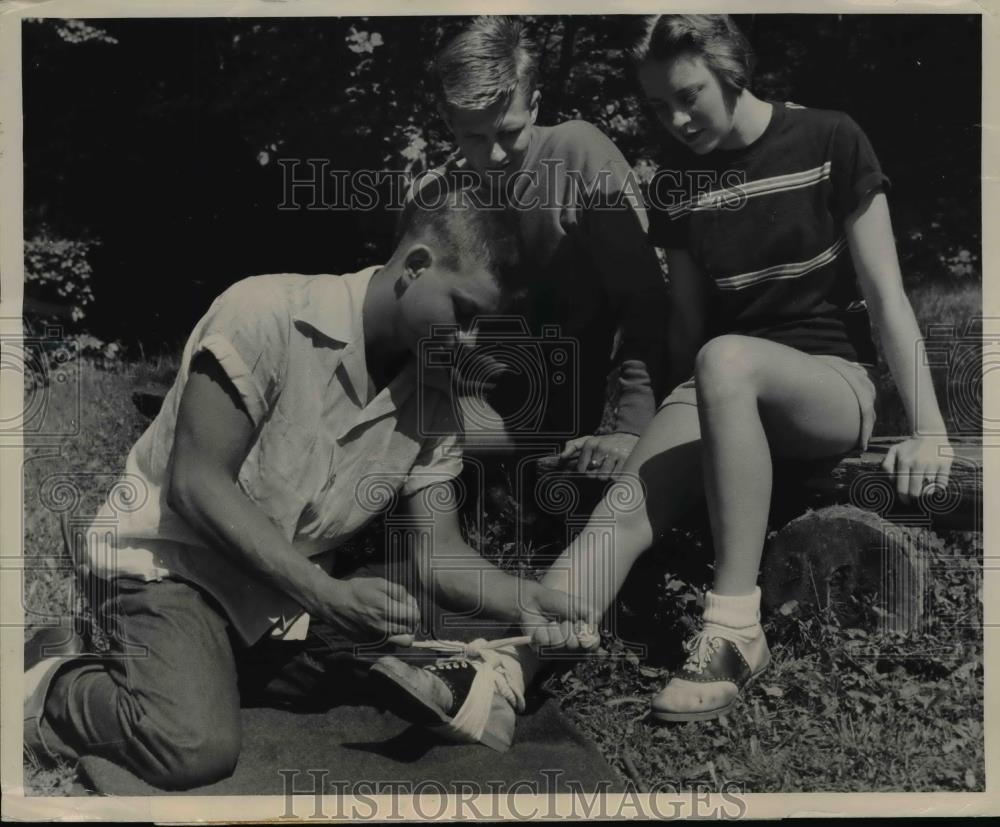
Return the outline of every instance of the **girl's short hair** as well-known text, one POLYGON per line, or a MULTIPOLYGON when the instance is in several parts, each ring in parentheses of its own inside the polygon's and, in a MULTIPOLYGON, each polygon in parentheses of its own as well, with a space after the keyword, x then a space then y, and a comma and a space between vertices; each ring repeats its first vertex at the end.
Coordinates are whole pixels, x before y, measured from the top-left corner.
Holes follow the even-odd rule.
POLYGON ((752 77, 755 59, 749 42, 733 21, 729 15, 664 15, 652 15, 648 20, 645 33, 629 52, 632 58, 638 65, 648 60, 664 61, 683 55, 695 55, 701 57, 723 85, 736 92, 749 87, 752 77))
POLYGON ((530 98, 538 84, 538 60, 536 47, 522 22, 512 16, 479 16, 443 48, 434 61, 433 72, 439 95, 445 105, 459 109, 482 110, 510 96, 519 88, 530 98))

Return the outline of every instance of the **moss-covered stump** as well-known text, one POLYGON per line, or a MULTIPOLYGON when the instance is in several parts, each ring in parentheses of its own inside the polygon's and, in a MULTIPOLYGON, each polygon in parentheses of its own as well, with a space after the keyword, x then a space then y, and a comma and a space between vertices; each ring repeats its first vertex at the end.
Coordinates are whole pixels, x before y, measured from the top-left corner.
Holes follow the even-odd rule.
POLYGON ((928 566, 927 531, 891 523, 876 514, 851 506, 836 505, 809 512, 791 521, 773 536, 765 554, 761 582, 765 610, 775 610, 792 601, 821 608, 832 607, 844 626, 876 626, 883 630, 907 631, 918 628, 924 613, 924 600, 928 566))

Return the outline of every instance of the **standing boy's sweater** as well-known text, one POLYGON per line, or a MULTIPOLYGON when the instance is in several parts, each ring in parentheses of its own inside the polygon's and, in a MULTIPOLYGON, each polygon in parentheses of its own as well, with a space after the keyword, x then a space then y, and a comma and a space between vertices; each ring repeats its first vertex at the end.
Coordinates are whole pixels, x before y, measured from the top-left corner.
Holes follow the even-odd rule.
MULTIPOLYGON (((521 170, 508 172, 506 203, 515 210, 524 254, 532 270, 532 284, 523 310, 535 334, 545 324, 559 324, 562 335, 578 342, 578 381, 549 389, 549 425, 564 432, 562 419, 575 405, 579 419, 578 435, 593 432, 600 424, 610 372, 619 367, 617 408, 610 431, 640 435, 652 419, 666 344, 667 295, 665 281, 654 251, 646 239, 647 221, 630 168, 616 146, 599 129, 584 121, 569 121, 553 127, 534 127, 521 170), (571 393, 578 394, 575 401, 558 397, 571 393)), ((479 185, 483 181, 458 158, 418 179, 406 207, 431 205, 449 188, 479 185)), ((484 192, 484 203, 499 203, 491 195, 484 192)))

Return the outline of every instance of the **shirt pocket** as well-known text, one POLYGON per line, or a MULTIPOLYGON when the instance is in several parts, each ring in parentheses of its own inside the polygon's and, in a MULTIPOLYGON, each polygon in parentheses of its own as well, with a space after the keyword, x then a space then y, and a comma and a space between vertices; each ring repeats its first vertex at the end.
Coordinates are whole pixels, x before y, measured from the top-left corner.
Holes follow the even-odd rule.
POLYGON ((287 541, 293 540, 302 513, 316 484, 313 479, 326 473, 326 468, 318 468, 314 451, 316 436, 315 429, 308 430, 288 420, 277 409, 265 425, 242 467, 239 476, 241 490, 280 528, 287 541))
POLYGON ((345 505, 333 496, 338 475, 338 463, 341 451, 334 440, 321 436, 316 439, 310 452, 311 467, 309 473, 301 481, 301 490, 305 496, 303 509, 300 513, 296 534, 299 538, 336 540, 339 535, 345 505))

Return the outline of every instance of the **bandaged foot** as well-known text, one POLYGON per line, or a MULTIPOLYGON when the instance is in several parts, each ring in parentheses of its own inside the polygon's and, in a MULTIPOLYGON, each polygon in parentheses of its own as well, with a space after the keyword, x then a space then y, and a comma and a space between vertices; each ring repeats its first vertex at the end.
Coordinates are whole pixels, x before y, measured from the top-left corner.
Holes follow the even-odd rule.
POLYGON ((759 621, 760 589, 756 588, 751 594, 738 596, 718 595, 709 590, 706 595, 702 629, 684 643, 688 657, 682 668, 671 677, 664 689, 652 699, 650 715, 655 719, 666 721, 684 721, 713 719, 730 710, 734 705, 744 686, 766 668, 770 660, 770 653, 759 621))
POLYGON ((470 743, 481 743, 498 751, 506 751, 512 743, 517 713, 524 711, 524 678, 514 643, 509 639, 496 641, 476 640, 471 645, 444 641, 425 642, 422 648, 448 649, 456 654, 427 665, 414 665, 392 656, 382 658, 372 667, 371 674, 376 690, 387 707, 405 720, 427 727, 447 740, 470 743))

